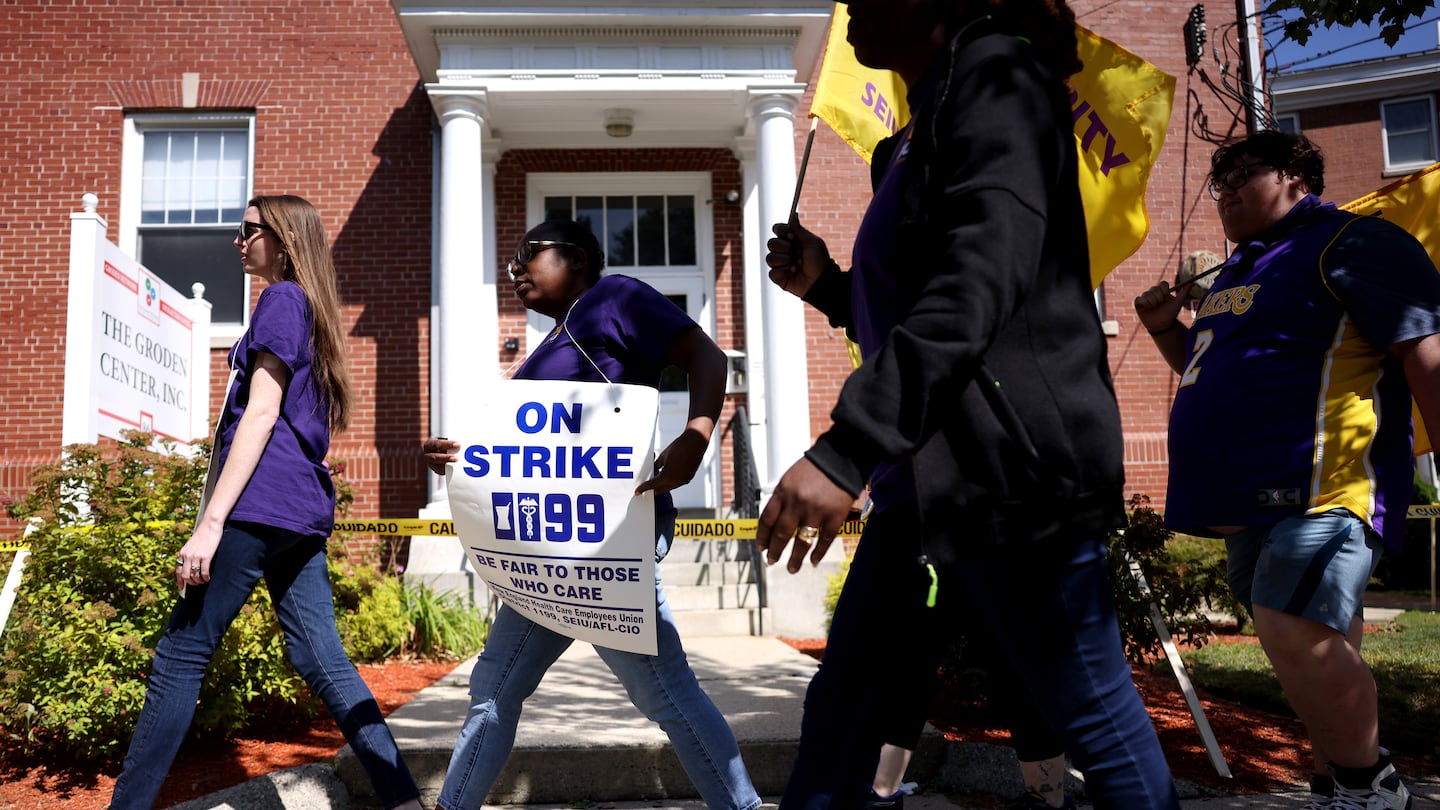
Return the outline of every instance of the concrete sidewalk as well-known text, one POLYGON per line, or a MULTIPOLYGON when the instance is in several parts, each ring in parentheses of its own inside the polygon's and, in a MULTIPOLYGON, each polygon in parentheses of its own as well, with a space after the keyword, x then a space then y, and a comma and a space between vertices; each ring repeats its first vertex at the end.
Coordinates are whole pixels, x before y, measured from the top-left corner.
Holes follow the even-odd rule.
MULTIPOLYGON (((630 704, 618 682, 587 644, 576 644, 556 663, 526 707, 512 755, 489 800, 499 805, 526 805, 526 810, 603 806, 607 810, 704 809, 662 733, 630 704)), ((805 689, 817 662, 773 637, 693 637, 685 641, 690 660, 703 686, 732 725, 758 791, 773 807, 794 760, 805 689)), ((982 744, 948 743, 934 729, 928 729, 907 778, 920 782, 923 792, 907 799, 907 810, 961 810, 997 807, 1021 791, 1017 767, 1011 749, 982 744)), ((365 776, 348 748, 341 751, 334 766, 315 764, 279 772, 177 807, 187 810, 269 810, 273 808, 324 810, 378 807, 365 776)), ((387 718, 421 789, 424 805, 433 807, 468 701, 467 682, 472 658, 387 718)), ((1210 796, 1195 785, 1181 785, 1185 808, 1299 808, 1304 794, 1210 796)), ((1416 796, 1414 810, 1440 810, 1440 777, 1405 774, 1416 796)))

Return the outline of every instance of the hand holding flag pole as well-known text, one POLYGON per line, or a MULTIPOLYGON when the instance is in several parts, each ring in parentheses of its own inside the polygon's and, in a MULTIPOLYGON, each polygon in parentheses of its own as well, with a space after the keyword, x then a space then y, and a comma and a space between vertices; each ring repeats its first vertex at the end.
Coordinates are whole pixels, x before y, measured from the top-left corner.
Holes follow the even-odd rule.
POLYGON ((792 202, 787 220, 792 226, 797 224, 798 203, 803 185, 810 155, 819 121, 817 117, 811 117, 809 131, 797 174, 792 202))

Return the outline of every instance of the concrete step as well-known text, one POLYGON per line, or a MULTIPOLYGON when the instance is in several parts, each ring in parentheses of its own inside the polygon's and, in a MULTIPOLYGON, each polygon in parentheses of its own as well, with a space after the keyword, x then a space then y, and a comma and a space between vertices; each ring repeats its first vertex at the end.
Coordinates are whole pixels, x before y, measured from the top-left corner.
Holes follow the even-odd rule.
MULTIPOLYGON (((525 706, 512 753, 486 804, 525 804, 563 802, 570 807, 621 800, 692 799, 697 795, 662 731, 630 704, 622 687, 588 644, 575 644, 557 661, 525 706)), ((685 638, 687 655, 703 687, 732 727, 756 789, 763 797, 780 795, 795 758, 805 691, 817 662, 774 638, 746 636, 685 638)), ((472 659, 386 718, 422 793, 422 804, 432 807, 442 784, 452 749, 468 707, 468 677, 472 659)), ((909 778, 927 781, 938 772, 945 758, 944 736, 928 728, 911 765, 909 778)), ((373 791, 348 745, 336 758, 336 770, 355 800, 373 801, 373 791)))
POLYGON ((764 624, 769 618, 769 610, 763 613, 757 608, 734 608, 730 609, 704 609, 673 611, 676 626, 681 638, 728 636, 763 636, 764 624))
POLYGON ((666 598, 673 610, 749 608, 759 607, 759 590, 752 585, 705 585, 677 586, 666 582, 665 587, 666 598))
POLYGON ((659 566, 658 570, 662 581, 667 587, 671 585, 735 585, 753 582, 752 566, 747 562, 720 561, 714 562, 674 562, 668 557, 659 566))

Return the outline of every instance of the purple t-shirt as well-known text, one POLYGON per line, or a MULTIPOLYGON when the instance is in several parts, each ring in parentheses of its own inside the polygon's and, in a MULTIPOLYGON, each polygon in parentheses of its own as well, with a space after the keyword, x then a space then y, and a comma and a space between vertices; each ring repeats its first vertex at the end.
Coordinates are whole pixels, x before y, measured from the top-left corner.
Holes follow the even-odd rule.
MULTIPOLYGON (((895 148, 863 218, 852 249, 852 312, 855 335, 863 358, 868 359, 883 348, 900 317, 896 278, 898 266, 896 233, 901 209, 902 179, 911 144, 912 124, 902 130, 902 139, 895 148)), ((876 508, 887 508, 899 503, 913 502, 915 487, 909 459, 882 463, 872 470, 870 498, 876 508)), ((939 76, 933 71, 906 94, 909 108, 914 111, 927 103, 935 88, 939 76)))
POLYGON ((229 454, 239 421, 247 404, 258 354, 265 351, 278 357, 289 370, 289 380, 282 399, 281 412, 258 465, 229 517, 311 535, 329 535, 334 527, 335 489, 324 463, 329 446, 328 399, 319 390, 312 376, 312 316, 307 298, 299 286, 286 280, 262 290, 248 329, 231 351, 230 365, 238 370, 221 416, 217 450, 222 466, 229 454))
MULTIPOLYGON (((606 377, 612 382, 658 387, 672 343, 684 330, 697 327, 684 311, 647 284, 623 275, 606 275, 587 291, 515 372, 516 379, 604 382, 606 377)), ((657 514, 674 507, 669 492, 656 496, 657 514)))

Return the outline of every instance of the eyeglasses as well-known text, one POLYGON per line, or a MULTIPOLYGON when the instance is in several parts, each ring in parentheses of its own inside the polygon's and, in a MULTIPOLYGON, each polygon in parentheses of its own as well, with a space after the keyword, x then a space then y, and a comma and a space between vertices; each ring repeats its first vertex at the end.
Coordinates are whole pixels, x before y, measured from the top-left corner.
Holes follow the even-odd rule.
POLYGON ((1259 169, 1274 168, 1269 164, 1258 162, 1254 162, 1234 167, 1218 176, 1212 178, 1208 186, 1209 193, 1213 200, 1218 201, 1225 190, 1236 191, 1247 183, 1253 173, 1252 169, 1259 169))
POLYGON ((578 247, 578 245, 569 242, 548 240, 526 240, 521 243, 515 255, 507 264, 507 272, 513 277, 520 268, 526 265, 533 259, 535 255, 548 249, 556 247, 578 247))
POLYGON ((265 223, 242 220, 238 227, 236 239, 242 244, 248 243, 258 232, 262 231, 275 232, 273 228, 265 223))

